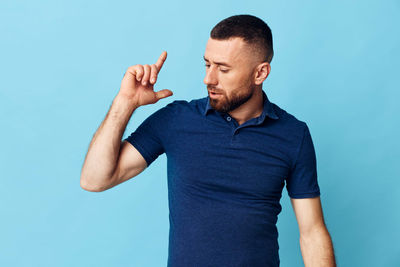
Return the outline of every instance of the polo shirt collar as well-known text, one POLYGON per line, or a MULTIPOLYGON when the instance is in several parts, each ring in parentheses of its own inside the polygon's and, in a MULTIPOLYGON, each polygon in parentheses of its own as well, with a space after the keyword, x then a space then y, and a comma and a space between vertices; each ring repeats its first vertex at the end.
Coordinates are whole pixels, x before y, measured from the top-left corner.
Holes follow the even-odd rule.
MULTIPOLYGON (((279 119, 279 118, 275 112, 275 111, 272 104, 269 100, 264 90, 262 90, 263 96, 263 109, 262 113, 259 118, 260 121, 264 121, 265 117, 267 116, 273 119, 279 119)), ((206 104, 203 114, 205 117, 211 109, 212 111, 213 109, 210 104, 210 100, 209 96, 207 96, 206 100, 206 104)))

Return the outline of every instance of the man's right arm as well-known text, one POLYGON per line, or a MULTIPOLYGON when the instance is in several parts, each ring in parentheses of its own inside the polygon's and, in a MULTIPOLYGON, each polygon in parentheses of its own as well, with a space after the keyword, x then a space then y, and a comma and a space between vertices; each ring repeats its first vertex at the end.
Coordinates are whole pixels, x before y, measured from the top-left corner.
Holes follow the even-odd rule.
POLYGON ((154 92, 153 86, 157 80, 157 76, 166 58, 167 53, 163 52, 156 63, 152 65, 137 65, 129 67, 124 76, 119 93, 114 99, 109 111, 93 137, 91 142, 82 167, 81 174, 80 184, 82 188, 89 191, 98 192, 106 190, 127 180, 139 174, 147 167, 147 163, 143 157, 134 146, 125 141, 121 142, 121 139, 127 124, 134 111, 140 106, 156 103, 158 100, 173 95, 172 91, 165 89, 158 92, 154 92))
POLYGON ((128 99, 117 95, 114 100, 110 109, 101 125, 94 135, 89 147, 81 172, 81 179, 80 183, 82 188, 89 191, 98 192, 106 190, 137 175, 145 169, 147 165, 143 157, 132 145, 125 142, 121 143, 121 139, 127 124, 132 114, 137 107, 128 99))

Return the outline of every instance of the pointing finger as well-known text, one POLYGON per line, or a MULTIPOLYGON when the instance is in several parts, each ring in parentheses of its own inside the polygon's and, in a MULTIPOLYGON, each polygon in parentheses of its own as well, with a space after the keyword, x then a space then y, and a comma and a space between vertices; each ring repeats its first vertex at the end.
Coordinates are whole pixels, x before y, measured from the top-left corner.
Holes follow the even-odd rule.
POLYGON ((155 64, 158 70, 158 72, 159 72, 165 61, 167 57, 167 53, 168 52, 164 51, 162 53, 155 64))

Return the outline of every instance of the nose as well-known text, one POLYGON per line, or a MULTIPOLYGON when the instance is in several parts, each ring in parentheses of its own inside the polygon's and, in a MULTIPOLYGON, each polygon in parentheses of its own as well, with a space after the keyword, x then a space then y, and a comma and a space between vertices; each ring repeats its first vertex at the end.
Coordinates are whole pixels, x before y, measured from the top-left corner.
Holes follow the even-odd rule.
POLYGON ((215 70, 214 70, 212 66, 211 66, 206 69, 206 73, 205 77, 203 81, 206 85, 217 85, 218 83, 217 74, 215 70))

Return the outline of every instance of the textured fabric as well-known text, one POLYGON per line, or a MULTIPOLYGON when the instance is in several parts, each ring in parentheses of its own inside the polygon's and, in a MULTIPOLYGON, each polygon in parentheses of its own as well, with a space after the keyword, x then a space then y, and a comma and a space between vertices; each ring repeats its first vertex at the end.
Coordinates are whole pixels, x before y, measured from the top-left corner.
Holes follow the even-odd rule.
POLYGON ((253 267, 279 266, 279 256, 278 233, 276 225, 278 215, 281 211, 280 199, 285 182, 288 194, 293 198, 306 198, 319 196, 320 192, 317 179, 315 151, 309 130, 306 124, 269 101, 263 90, 264 103, 263 112, 259 117, 251 119, 240 125, 229 114, 217 112, 209 106, 209 96, 189 101, 175 100, 152 114, 126 139, 142 154, 149 166, 160 155, 165 152, 167 157, 169 216, 170 224, 168 266, 173 267, 202 266, 249 266, 253 267))

